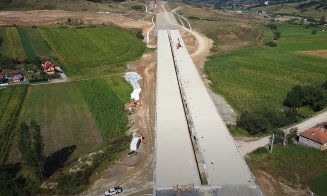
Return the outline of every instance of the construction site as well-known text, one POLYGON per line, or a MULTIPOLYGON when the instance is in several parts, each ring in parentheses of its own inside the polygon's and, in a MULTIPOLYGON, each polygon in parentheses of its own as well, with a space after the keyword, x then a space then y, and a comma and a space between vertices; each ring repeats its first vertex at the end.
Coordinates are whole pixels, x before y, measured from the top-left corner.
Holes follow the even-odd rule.
POLYGON ((261 190, 255 185, 253 177, 238 149, 225 124, 221 118, 214 105, 186 48, 182 38, 178 30, 170 30, 166 23, 165 26, 166 30, 158 30, 158 51, 157 80, 157 101, 156 112, 156 142, 154 182, 154 193, 157 195, 166 195, 170 192, 180 192, 190 195, 201 195, 205 192, 212 194, 218 193, 220 195, 262 195, 261 190))

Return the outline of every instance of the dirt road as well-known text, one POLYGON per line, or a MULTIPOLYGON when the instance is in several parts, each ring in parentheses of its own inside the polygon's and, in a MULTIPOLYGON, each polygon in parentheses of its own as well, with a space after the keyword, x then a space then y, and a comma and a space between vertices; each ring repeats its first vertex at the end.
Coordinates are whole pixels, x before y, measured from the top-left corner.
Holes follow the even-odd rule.
MULTIPOLYGON (((240 152, 243 156, 259 148, 267 145, 269 141, 269 137, 271 136, 267 136, 254 141, 248 142, 247 142, 240 140, 235 141, 238 143, 240 152)), ((319 123, 326 121, 327 121, 327 111, 325 111, 321 113, 308 119, 296 125, 290 127, 284 130, 285 131, 289 130, 289 129, 297 127, 299 132, 305 131, 306 130, 314 126, 319 123)))

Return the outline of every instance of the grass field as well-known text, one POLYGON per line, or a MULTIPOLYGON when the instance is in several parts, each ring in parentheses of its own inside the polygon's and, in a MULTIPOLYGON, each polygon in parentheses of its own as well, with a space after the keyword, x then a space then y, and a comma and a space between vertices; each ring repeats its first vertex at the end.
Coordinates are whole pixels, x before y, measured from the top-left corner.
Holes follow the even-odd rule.
POLYGON ((97 28, 43 28, 39 29, 45 39, 50 46, 55 55, 68 73, 73 77, 89 75, 96 75, 110 73, 116 73, 124 71, 125 67, 123 63, 127 61, 134 60, 140 56, 143 52, 145 47, 144 43, 139 39, 127 32, 117 27, 101 27, 97 28))
POLYGON ((44 40, 41 34, 37 29, 38 28, 24 28, 27 33, 29 39, 36 56, 38 56, 42 58, 48 58, 52 56, 51 50, 47 44, 44 40))
POLYGON ((7 36, 7 38, 9 43, 9 47, 11 51, 12 57, 13 59, 17 59, 18 61, 22 61, 26 60, 26 55, 23 47, 22 44, 21 40, 16 28, 14 27, 8 27, 5 29, 7 36))
POLYGON ((316 35, 311 35, 312 29, 306 29, 302 26, 288 25, 280 25, 279 29, 281 32, 282 36, 279 42, 279 46, 275 48, 260 47, 245 49, 221 55, 212 56, 210 60, 206 63, 205 70, 211 81, 213 90, 223 95, 237 111, 241 112, 247 110, 251 110, 264 107, 280 107, 284 98, 292 86, 299 84, 305 85, 308 84, 318 84, 327 79, 327 61, 324 59, 298 53, 301 50, 318 50, 327 48, 327 32, 320 32, 316 35))
POLYGON ((27 87, 22 85, 20 86, 15 86, 0 90, 0 144, 1 142, 0 149, 0 165, 4 164, 6 161, 12 141, 13 141, 12 138, 14 134, 14 130, 17 117, 19 113, 21 105, 23 102, 26 92, 27 87))
POLYGON ((311 191, 312 191, 319 196, 327 195, 327 189, 326 185, 327 179, 327 173, 324 173, 317 176, 316 176, 309 181, 309 186, 311 191))
MULTIPOLYGON (((101 133, 93 116, 76 83, 64 83, 62 84, 41 85, 35 86, 30 86, 27 93, 26 97, 19 116, 19 121, 26 121, 35 120, 41 127, 41 132, 43 137, 43 141, 45 145, 44 151, 46 156, 47 156, 58 150, 73 145, 78 146, 72 156, 73 159, 81 155, 95 150, 101 146, 103 142, 101 133)), ((18 149, 17 147, 12 149, 11 157, 13 160, 17 160, 18 149)))
MULTIPOLYGON (((261 7, 252 8, 251 10, 252 12, 256 12, 259 10, 265 11, 270 14, 284 14, 297 16, 308 17, 313 17, 318 19, 320 17, 324 15, 326 15, 326 10, 322 9, 315 9, 315 8, 318 4, 314 6, 310 6, 304 9, 301 9, 297 7, 301 4, 298 2, 294 3, 289 3, 279 4, 261 7)), ((315 1, 318 2, 320 1, 315 1)))
MULTIPOLYGON (((263 152, 260 150, 255 151, 248 156, 246 160, 251 170, 261 170, 266 172, 273 176, 274 179, 285 184, 290 185, 294 185, 301 184, 304 189, 308 184, 310 180, 318 174, 327 172, 327 165, 325 164, 327 160, 327 152, 305 147, 298 145, 288 145, 286 146, 274 146, 273 153, 263 152)), ((317 185, 317 183, 322 179, 316 179, 319 181, 310 181, 312 182, 317 185)), ((326 175, 322 178, 326 179, 326 175)))
POLYGON ((0 36, 3 40, 2 44, 0 48, 0 55, 1 53, 3 57, 4 56, 10 57, 12 56, 11 53, 11 52, 9 48, 10 47, 9 44, 5 28, 0 28, 0 36))
POLYGON ((26 29, 21 27, 18 27, 17 30, 19 34, 22 44, 23 47, 26 55, 27 59, 31 61, 34 60, 36 56, 34 51, 30 40, 26 29))

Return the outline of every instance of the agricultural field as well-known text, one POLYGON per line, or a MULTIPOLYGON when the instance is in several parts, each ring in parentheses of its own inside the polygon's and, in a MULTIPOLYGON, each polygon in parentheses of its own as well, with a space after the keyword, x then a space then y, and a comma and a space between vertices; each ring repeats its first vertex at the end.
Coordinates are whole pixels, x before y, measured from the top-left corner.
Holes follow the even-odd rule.
POLYGON ((12 141, 13 141, 12 138, 14 134, 15 122, 16 124, 17 117, 20 111, 21 103, 22 105, 26 92, 27 86, 22 85, 20 86, 15 86, 9 87, 5 89, 0 89, 0 144, 1 142, 0 149, 0 165, 3 165, 6 161, 12 141))
POLYGON ((9 44, 5 28, 0 28, 0 36, 3 40, 2 45, 0 47, 0 53, 2 56, 11 57, 11 53, 9 48, 9 44))
POLYGON ((302 26, 281 24, 278 28, 282 35, 279 41, 278 46, 274 48, 266 47, 259 47, 244 49, 220 55, 215 55, 206 63, 205 70, 212 83, 211 86, 214 91, 223 95, 238 112, 266 107, 272 108, 281 107, 287 92, 295 85, 299 84, 304 85, 315 84, 319 84, 326 80, 327 70, 327 63, 326 59, 300 53, 299 51, 308 50, 321 50, 327 48, 327 33, 318 31, 317 35, 311 35, 312 29, 308 29, 302 26))
MULTIPOLYGON (((314 149, 297 145, 290 144, 285 146, 278 145, 274 146, 273 153, 269 153, 268 151, 261 148, 253 152, 246 157, 246 161, 253 173, 258 173, 258 171, 263 171, 267 173, 273 177, 271 178, 276 180, 276 182, 281 182, 294 188, 295 186, 300 185, 302 189, 306 189, 306 186, 314 187, 311 183, 315 184, 322 180, 322 179, 326 179, 326 175, 320 176, 321 180, 317 175, 323 173, 327 171, 327 165, 325 164, 327 160, 327 152, 314 149), (311 179, 317 178, 317 181, 311 181, 311 179)), ((275 187, 280 191, 284 188, 281 187, 275 187)), ((283 195, 286 193, 280 193, 277 195, 283 195)), ((318 189, 312 188, 313 192, 318 189)), ((317 192, 318 195, 323 192, 317 192)), ((326 186, 319 187, 321 191, 321 188, 326 186)))
POLYGON ((109 139, 121 135, 125 132, 127 128, 127 124, 128 120, 127 113, 124 108, 124 103, 113 91, 107 84, 106 82, 101 79, 91 80, 81 81, 78 85, 96 121, 100 128, 102 135, 105 139, 109 139))
POLYGON ((93 75, 124 72, 125 68, 124 62, 137 59, 144 51, 145 45, 142 41, 131 34, 117 27, 99 27, 97 28, 41 28, 39 29, 42 35, 65 70, 70 75, 74 78, 93 75))
POLYGON ((31 42, 28 36, 27 30, 25 28, 19 27, 18 26, 17 30, 21 39, 22 45, 24 49, 26 56, 27 60, 31 61, 35 60, 36 56, 33 49, 31 42))
POLYGON ((12 58, 21 62, 25 60, 26 60, 26 55, 23 47, 22 44, 20 36, 16 28, 14 27, 7 27, 5 30, 6 32, 9 44, 9 47, 11 51, 12 58))
POLYGON ((303 2, 289 3, 279 4, 253 8, 251 10, 252 12, 256 12, 259 10, 265 11, 270 14, 282 14, 298 16, 319 18, 320 17, 324 15, 326 15, 326 9, 322 8, 325 6, 323 6, 319 8, 318 9, 319 5, 323 5, 327 6, 325 4, 318 0, 316 4, 312 4, 312 5, 309 4, 305 5, 308 1, 307 2, 301 1, 303 2))
MULTIPOLYGON (((61 84, 53 84, 45 85, 29 86, 28 91, 19 116, 19 122, 35 120, 41 127, 41 133, 43 137, 43 141, 45 145, 44 150, 45 156, 49 156, 56 151, 60 150, 65 147, 76 145, 77 147, 70 159, 76 158, 82 155, 93 151, 102 146, 103 142, 100 130, 93 116, 76 83, 63 83, 61 84)), ((18 160, 19 152, 17 146, 14 146, 9 161, 13 162, 18 160)))

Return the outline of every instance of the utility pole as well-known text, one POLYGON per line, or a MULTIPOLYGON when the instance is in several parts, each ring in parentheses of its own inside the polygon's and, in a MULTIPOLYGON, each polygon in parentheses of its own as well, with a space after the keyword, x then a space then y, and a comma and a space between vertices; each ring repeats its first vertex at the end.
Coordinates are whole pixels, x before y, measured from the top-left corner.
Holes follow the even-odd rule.
POLYGON ((270 152, 272 153, 274 142, 274 133, 272 136, 270 147, 270 152))

